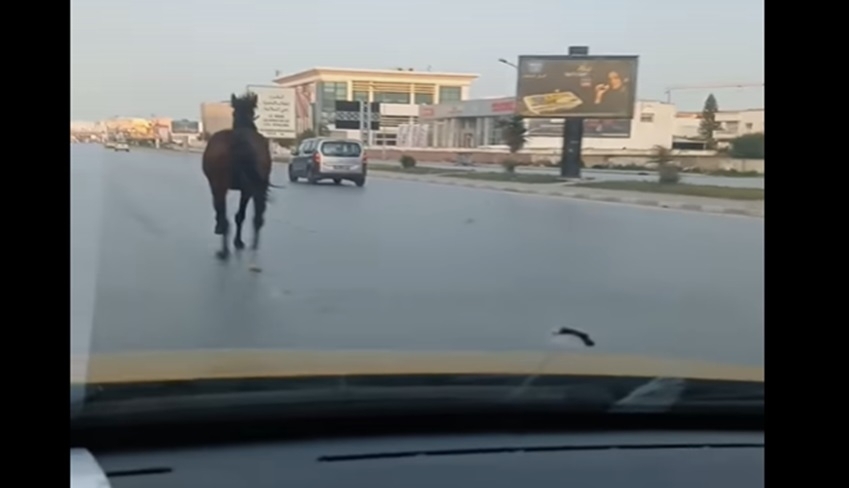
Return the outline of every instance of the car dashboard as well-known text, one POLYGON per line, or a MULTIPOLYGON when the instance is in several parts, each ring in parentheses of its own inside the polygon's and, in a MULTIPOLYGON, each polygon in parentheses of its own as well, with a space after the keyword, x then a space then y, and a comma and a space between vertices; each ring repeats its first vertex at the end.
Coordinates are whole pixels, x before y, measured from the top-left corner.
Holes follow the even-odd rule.
POLYGON ((655 488, 744 487, 764 486, 764 432, 628 431, 624 432, 586 432, 549 434, 433 435, 274 442, 123 452, 91 452, 80 448, 71 450, 71 486, 79 488, 110 487, 118 488, 225 487, 305 487, 316 488, 336 486, 377 488, 460 487, 483 486, 489 488, 527 486, 605 487, 642 486, 655 488))

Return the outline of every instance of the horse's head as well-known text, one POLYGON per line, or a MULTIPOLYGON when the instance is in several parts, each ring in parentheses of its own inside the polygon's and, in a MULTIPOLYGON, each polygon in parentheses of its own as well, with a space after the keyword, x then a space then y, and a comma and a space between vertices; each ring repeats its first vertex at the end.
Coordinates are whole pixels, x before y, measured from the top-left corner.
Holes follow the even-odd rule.
POLYGON ((254 121, 258 118, 255 114, 257 103, 257 95, 251 92, 246 92, 245 94, 238 97, 234 94, 231 94, 231 106, 233 110, 233 128, 256 128, 254 121))

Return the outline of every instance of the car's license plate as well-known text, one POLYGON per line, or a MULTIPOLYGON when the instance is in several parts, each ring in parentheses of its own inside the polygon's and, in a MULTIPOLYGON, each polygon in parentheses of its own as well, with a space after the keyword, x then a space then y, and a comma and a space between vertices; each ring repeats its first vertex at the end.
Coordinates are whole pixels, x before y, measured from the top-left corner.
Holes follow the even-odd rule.
POLYGON ((351 168, 349 166, 341 165, 337 165, 333 167, 335 168, 333 169, 340 170, 347 170, 351 168))

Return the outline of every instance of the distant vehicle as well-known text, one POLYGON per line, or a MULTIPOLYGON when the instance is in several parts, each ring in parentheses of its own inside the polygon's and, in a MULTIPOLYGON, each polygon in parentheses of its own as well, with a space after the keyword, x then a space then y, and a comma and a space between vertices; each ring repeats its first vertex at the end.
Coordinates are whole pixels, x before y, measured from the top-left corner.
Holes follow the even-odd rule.
POLYGON ((130 150, 129 145, 125 143, 115 143, 113 149, 117 152, 121 152, 119 151, 125 152, 129 152, 130 150))
POLYGON ((110 149, 114 149, 115 147, 115 143, 110 141, 107 141, 103 143, 104 148, 110 149))
POLYGON ((344 180, 352 181, 359 187, 364 186, 367 174, 367 159, 360 141, 351 139, 319 137, 304 140, 297 149, 293 150, 288 172, 289 181, 295 183, 301 178, 305 178, 309 183, 314 184, 322 180, 329 179, 338 185, 344 180))

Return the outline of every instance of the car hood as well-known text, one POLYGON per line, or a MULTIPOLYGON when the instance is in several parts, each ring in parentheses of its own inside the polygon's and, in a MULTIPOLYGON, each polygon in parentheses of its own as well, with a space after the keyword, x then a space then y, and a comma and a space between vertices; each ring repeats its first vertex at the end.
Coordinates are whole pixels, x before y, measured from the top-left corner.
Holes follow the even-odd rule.
POLYGON ((354 351, 332 351, 225 349, 197 351, 148 351, 71 357, 71 383, 107 384, 208 379, 269 378, 346 375, 476 374, 582 375, 630 377, 669 377, 693 379, 764 382, 764 367, 638 356, 608 355, 554 351, 469 352, 385 351, 362 350, 354 351))

